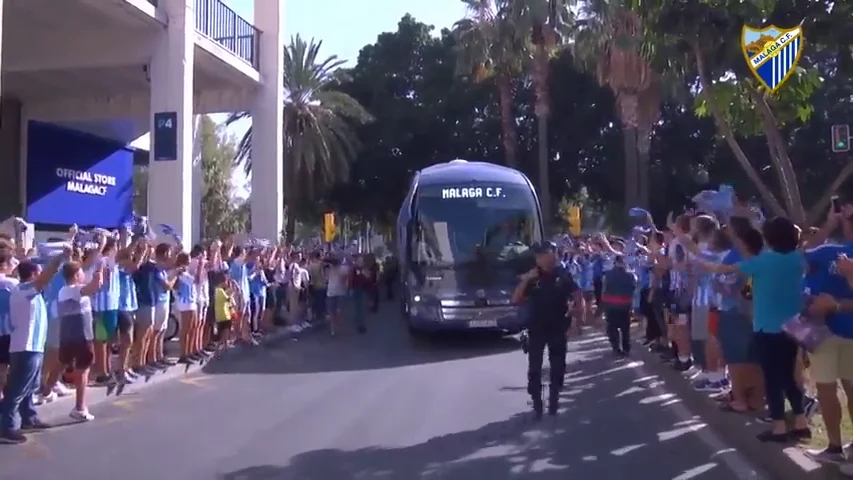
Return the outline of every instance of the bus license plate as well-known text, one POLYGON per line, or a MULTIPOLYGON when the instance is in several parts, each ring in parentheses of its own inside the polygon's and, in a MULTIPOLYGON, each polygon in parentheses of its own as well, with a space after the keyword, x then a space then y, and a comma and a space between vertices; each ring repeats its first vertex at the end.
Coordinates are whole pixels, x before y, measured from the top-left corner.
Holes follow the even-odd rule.
POLYGON ((472 320, 468 322, 469 328, 490 328, 497 327, 497 320, 472 320))

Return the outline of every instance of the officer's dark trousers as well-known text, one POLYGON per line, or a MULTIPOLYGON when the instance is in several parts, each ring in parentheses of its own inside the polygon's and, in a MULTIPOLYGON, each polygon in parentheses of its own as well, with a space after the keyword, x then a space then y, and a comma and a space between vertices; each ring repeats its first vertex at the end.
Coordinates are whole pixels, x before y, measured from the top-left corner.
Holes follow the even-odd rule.
POLYGON ((611 345, 614 351, 618 351, 626 353, 630 351, 630 309, 615 308, 617 309, 607 309, 606 316, 607 334, 611 345))
POLYGON ((552 331, 529 331, 528 368, 528 393, 534 398, 540 398, 542 391, 542 371, 544 352, 547 346, 550 367, 550 389, 551 395, 556 395, 563 387, 566 365, 567 346, 566 341, 566 330, 556 329, 552 331))

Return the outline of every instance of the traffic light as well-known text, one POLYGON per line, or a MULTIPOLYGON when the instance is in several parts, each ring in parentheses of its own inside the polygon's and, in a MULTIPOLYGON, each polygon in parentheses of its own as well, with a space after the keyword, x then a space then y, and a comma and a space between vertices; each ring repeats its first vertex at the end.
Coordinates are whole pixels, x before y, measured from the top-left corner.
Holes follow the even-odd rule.
POLYGON ((850 129, 848 124, 840 124, 831 126, 832 147, 832 151, 836 153, 844 153, 850 151, 850 129))
POLYGON ((333 241, 336 233, 335 221, 335 217, 334 213, 325 213, 324 216, 323 228, 324 232, 324 241, 329 242, 333 241))
POLYGON ((581 212, 580 207, 576 206, 572 206, 569 208, 568 217, 569 229, 571 234, 576 237, 580 236, 582 227, 581 218, 581 212))

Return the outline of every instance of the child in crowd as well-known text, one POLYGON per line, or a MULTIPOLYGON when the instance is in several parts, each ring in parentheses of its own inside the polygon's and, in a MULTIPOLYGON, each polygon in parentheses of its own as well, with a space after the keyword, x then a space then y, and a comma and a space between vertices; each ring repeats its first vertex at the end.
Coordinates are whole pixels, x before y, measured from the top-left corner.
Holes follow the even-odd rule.
POLYGON ((226 274, 222 271, 218 271, 213 274, 211 283, 214 289, 214 315, 219 338, 217 344, 217 350, 221 351, 231 345, 232 341, 232 327, 235 318, 239 318, 234 308, 232 297, 232 293, 228 291, 226 274))
POLYGON ((104 264, 98 264, 92 271, 91 275, 88 279, 81 263, 71 260, 62 267, 62 274, 66 284, 59 292, 57 303, 57 310, 60 321, 59 361, 65 366, 73 369, 73 380, 76 392, 75 406, 70 415, 74 420, 89 421, 95 419, 88 409, 86 402, 86 392, 88 385, 90 369, 94 362, 94 345, 95 335, 91 297, 102 287, 104 279, 104 264))

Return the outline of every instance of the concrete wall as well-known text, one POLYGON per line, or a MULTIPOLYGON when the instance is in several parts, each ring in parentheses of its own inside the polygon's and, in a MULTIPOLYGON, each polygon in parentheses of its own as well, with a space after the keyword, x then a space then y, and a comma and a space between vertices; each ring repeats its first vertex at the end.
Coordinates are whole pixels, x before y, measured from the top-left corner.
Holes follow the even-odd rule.
POLYGON ((10 97, 1 97, 0 102, 0 179, 9 179, 9 181, 4 181, 0 190, 0 219, 5 219, 11 216, 22 216, 24 211, 23 198, 24 194, 23 189, 24 177, 22 167, 22 103, 17 99, 10 97))

